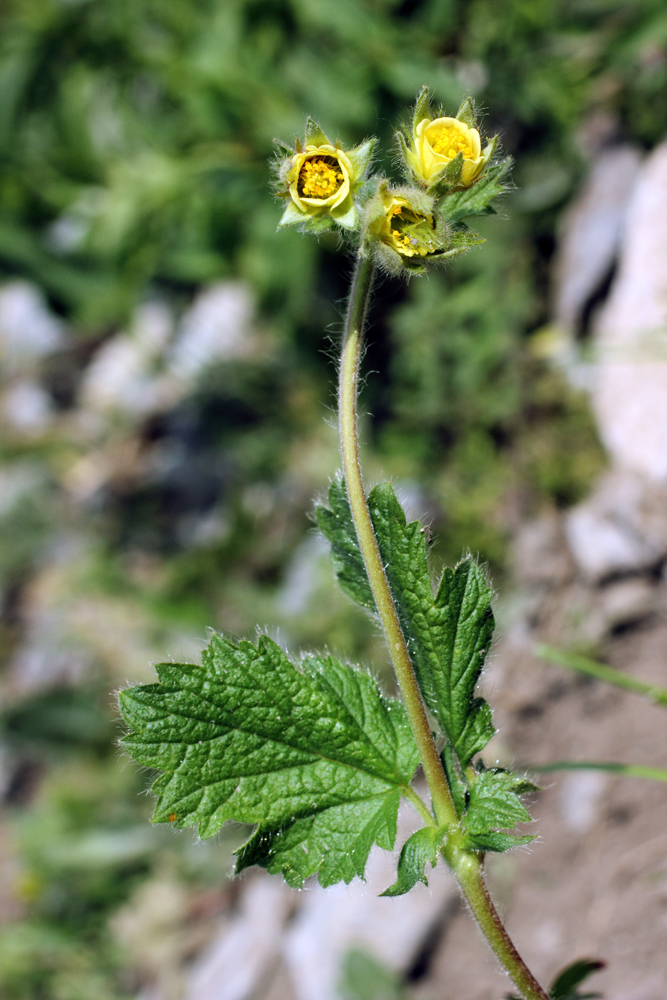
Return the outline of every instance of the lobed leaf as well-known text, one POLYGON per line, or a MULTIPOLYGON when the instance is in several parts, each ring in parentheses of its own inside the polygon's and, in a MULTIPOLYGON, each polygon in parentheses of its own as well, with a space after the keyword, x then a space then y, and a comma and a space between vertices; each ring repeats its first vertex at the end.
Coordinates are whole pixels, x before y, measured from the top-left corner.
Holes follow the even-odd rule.
POLYGON ((446 834, 446 829, 429 826, 425 826, 411 835, 405 843, 401 851, 398 864, 397 881, 380 895, 385 896, 396 896, 404 894, 411 890, 418 881, 429 884, 424 870, 427 863, 433 868, 437 863, 439 850, 446 834))
POLYGON ((531 822, 531 817, 518 796, 537 790, 536 786, 522 776, 500 769, 488 769, 480 772, 470 786, 468 804, 464 820, 468 838, 468 846, 474 849, 490 851, 503 851, 533 841, 533 836, 522 837, 502 831, 511 830, 518 822, 531 822))
POLYGON ((362 876, 373 843, 390 850, 395 844, 397 812, 401 793, 409 784, 419 760, 402 704, 383 697, 372 677, 328 656, 306 656, 297 667, 273 641, 262 636, 256 646, 246 640, 236 645, 215 634, 198 664, 160 664, 157 668, 159 683, 139 686, 120 692, 120 709, 131 730, 122 743, 137 762, 163 771, 152 787, 157 798, 154 822, 174 822, 178 827, 197 826, 200 837, 212 837, 228 819, 259 826, 237 855, 237 872, 253 863, 282 874, 292 886, 317 873, 323 886, 362 876))
MULTIPOLYGON (((405 514, 390 483, 382 483, 371 492, 368 501, 376 537, 403 632, 424 700, 454 748, 463 767, 489 740, 494 733, 490 709, 484 700, 473 695, 492 637, 494 622, 491 607, 491 591, 481 570, 471 558, 464 559, 454 570, 446 569, 435 597, 432 588, 423 529, 419 522, 406 523, 405 514)), ((330 490, 331 516, 319 518, 322 529, 332 543, 332 553, 341 584, 350 596, 367 594, 368 583, 342 482, 338 481, 330 490)))

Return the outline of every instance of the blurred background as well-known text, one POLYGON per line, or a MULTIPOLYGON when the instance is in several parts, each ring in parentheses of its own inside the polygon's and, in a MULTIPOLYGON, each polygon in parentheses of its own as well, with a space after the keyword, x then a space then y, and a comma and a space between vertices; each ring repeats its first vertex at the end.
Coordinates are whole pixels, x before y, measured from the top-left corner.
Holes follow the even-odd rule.
MULTIPOLYGON (((316 890, 299 895, 260 878, 230 882, 231 853, 245 832, 233 829, 206 843, 150 824, 149 777, 118 753, 117 687, 152 679, 154 661, 196 659, 210 627, 252 637, 258 624, 291 648, 326 646, 384 672, 384 653, 373 625, 335 589, 325 547, 311 526, 312 496, 323 495, 338 463, 333 423, 335 355, 351 262, 334 235, 318 239, 275 228, 281 211, 268 192, 272 138, 298 135, 308 113, 345 144, 378 134, 380 167, 393 171, 393 132, 425 82, 450 115, 470 93, 517 166, 501 215, 479 222, 487 243, 440 274, 405 284, 383 279, 376 288, 362 400, 367 478, 393 477, 410 512, 430 523, 436 565, 470 549, 491 567, 505 639, 490 674, 503 726, 496 753, 531 762, 575 754, 577 712, 595 732, 587 754, 665 764, 663 719, 640 715, 624 744, 618 735, 628 696, 600 691, 528 659, 534 635, 602 655, 660 680, 662 567, 667 556, 665 351, 659 336, 667 301, 667 152, 667 10, 661 0, 237 0, 5 0, 0 8, 0 781, 0 995, 11 1000, 210 1000, 446 997, 500 997, 503 987, 494 970, 458 984, 443 954, 478 946, 445 881, 401 917, 403 950, 370 940, 351 958, 345 949, 380 917, 364 909, 374 892, 360 892, 358 922, 339 934, 334 916, 321 917, 316 890), (333 940, 325 984, 305 968, 314 943, 333 940), (640 317, 641 362, 616 348, 645 306, 652 318, 640 317), (618 331, 608 309, 612 300, 625 316, 618 331)), ((638 954, 616 900, 599 897, 602 871, 578 911, 595 938, 583 942, 544 924, 536 886, 563 885, 573 848, 562 855, 513 856, 497 866, 497 888, 510 908, 518 866, 552 863, 524 892, 526 953, 551 973, 581 946, 605 950, 617 920, 627 979, 608 978, 609 996, 664 998, 664 976, 632 993, 638 954)), ((640 798, 616 807, 619 851, 636 849, 644 793, 579 775, 553 795, 553 815, 579 846, 600 842, 596 804, 616 794, 640 798)), ((626 874, 630 889, 646 878, 656 895, 649 923, 664 938, 667 857, 650 855, 651 871, 626 874)), ((651 785, 649 811, 666 805, 651 785)), ((650 914, 640 893, 632 914, 650 914)), ((330 905, 352 905, 348 889, 330 905)))

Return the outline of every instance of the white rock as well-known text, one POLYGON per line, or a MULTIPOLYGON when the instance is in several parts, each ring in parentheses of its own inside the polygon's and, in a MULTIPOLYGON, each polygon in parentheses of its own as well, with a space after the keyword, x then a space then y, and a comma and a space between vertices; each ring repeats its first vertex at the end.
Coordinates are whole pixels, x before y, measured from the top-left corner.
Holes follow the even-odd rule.
POLYGON ((185 1000, 248 1000, 262 982, 278 957, 284 925, 295 901, 296 894, 278 877, 261 876, 248 883, 243 894, 241 912, 237 919, 215 940, 192 969, 185 1000))
POLYGON ((250 331, 250 324, 254 307, 251 293, 245 285, 233 281, 217 284, 203 290, 182 318, 169 359, 170 371, 179 379, 191 380, 198 376, 207 366, 217 361, 248 356, 253 353, 255 343, 250 331))
POLYGON ((53 351, 63 342, 64 335, 62 322, 51 314, 39 289, 25 281, 12 281, 0 287, 0 360, 4 369, 11 374, 30 368, 34 361, 53 351))
POLYGON ((621 146, 601 152, 582 191, 564 213, 555 268, 555 318, 558 325, 574 331, 580 323, 582 312, 609 272, 618 251, 629 203, 642 160, 640 152, 632 146, 621 146))
POLYGON ((593 395, 593 404, 602 440, 617 465, 639 472, 656 481, 667 482, 667 268, 667 143, 662 143, 649 158, 643 167, 629 206, 620 266, 609 297, 597 320, 594 345, 597 362, 593 395))
POLYGON ((563 779, 560 797, 561 812, 566 826, 575 833, 584 833, 594 825, 598 818, 600 800, 607 784, 607 775, 596 771, 581 771, 567 774, 563 779))
MULTIPOLYGON (((429 873, 429 886, 419 885, 405 895, 393 898, 379 896, 396 878, 396 855, 374 847, 366 870, 366 883, 356 880, 348 886, 341 884, 323 890, 317 886, 305 893, 299 913, 287 933, 284 946, 284 956, 299 1000, 339 1000, 338 983, 344 956, 353 946, 362 948, 395 970, 406 970, 415 957, 429 929, 457 890, 444 865, 429 873)), ((405 808, 399 816, 399 845, 415 827, 411 810, 405 808)))

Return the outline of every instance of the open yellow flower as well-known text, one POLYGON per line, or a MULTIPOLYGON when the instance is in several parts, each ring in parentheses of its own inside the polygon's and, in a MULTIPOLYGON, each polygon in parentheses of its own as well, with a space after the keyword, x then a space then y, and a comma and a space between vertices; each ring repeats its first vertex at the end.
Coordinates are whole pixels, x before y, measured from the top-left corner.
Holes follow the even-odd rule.
POLYGON ((319 145, 307 145, 304 150, 293 157, 291 166, 286 178, 292 200, 299 210, 305 214, 312 214, 323 209, 334 210, 341 206, 350 193, 351 179, 353 168, 347 155, 340 149, 329 144, 319 145))
POLYGON ((295 150, 278 141, 280 152, 289 154, 276 165, 279 182, 277 194, 287 200, 279 226, 303 225, 315 232, 322 232, 335 224, 350 231, 358 226, 358 217, 354 196, 364 181, 372 155, 375 139, 370 139, 353 148, 343 150, 338 143, 334 145, 315 122, 308 118, 304 143, 297 141, 295 150))
POLYGON ((486 152, 482 153, 480 135, 478 130, 455 118, 443 117, 434 120, 424 119, 417 124, 414 131, 414 150, 409 153, 409 162, 415 174, 427 184, 436 179, 438 175, 460 152, 463 156, 463 166, 459 183, 465 186, 471 185, 483 168, 489 157, 486 152))

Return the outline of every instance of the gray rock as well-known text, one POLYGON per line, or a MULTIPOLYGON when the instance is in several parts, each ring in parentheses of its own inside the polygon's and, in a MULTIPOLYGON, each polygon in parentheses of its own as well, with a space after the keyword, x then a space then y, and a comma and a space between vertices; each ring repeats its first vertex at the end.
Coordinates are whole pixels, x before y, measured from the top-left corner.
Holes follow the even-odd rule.
POLYGON ((667 489, 640 476, 618 468, 606 474, 588 499, 571 510, 566 516, 565 528, 568 542, 579 569, 587 579, 597 583, 612 575, 646 570, 660 564, 667 555, 667 489))
POLYGON ((658 603, 658 593, 656 587, 648 580, 640 576, 616 581, 603 588, 599 594, 600 607, 608 630, 640 622, 655 611, 658 603))

